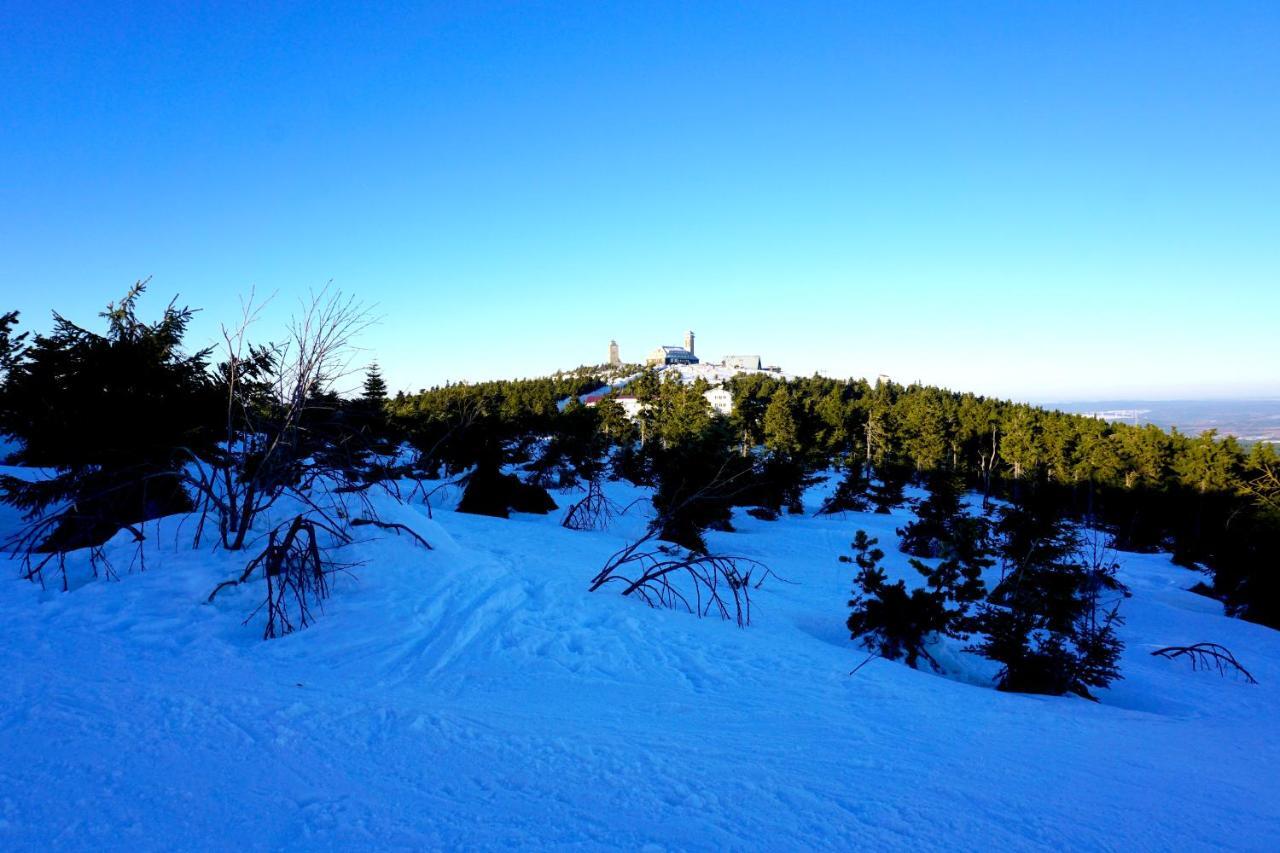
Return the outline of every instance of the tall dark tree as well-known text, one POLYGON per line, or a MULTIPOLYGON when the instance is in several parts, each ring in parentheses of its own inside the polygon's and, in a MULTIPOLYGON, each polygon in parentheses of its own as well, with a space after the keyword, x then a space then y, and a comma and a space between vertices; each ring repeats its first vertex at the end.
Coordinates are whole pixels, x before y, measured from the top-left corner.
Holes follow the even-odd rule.
POLYGON ((911 470, 896 460, 886 459, 875 468, 876 479, 869 486, 868 493, 875 512, 879 514, 890 514, 891 510, 903 503, 905 488, 911 478, 911 470))
POLYGON ((732 508, 751 486, 752 463, 735 452, 732 428, 724 419, 718 418, 703 430, 669 446, 654 448, 652 456, 652 468, 656 482, 653 504, 658 516, 659 538, 676 543, 700 553, 707 551, 703 533, 708 529, 726 531, 731 530, 732 508))

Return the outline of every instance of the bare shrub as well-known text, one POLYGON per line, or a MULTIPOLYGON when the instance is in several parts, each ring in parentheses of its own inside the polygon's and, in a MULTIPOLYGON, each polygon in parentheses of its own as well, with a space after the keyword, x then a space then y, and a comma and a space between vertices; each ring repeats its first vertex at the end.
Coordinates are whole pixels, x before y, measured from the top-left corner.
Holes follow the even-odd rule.
POLYGON ((622 584, 624 597, 635 594, 651 607, 685 610, 701 617, 713 613, 742 627, 749 625, 751 616, 751 591, 760 587, 771 571, 758 561, 743 557, 687 552, 683 557, 670 553, 655 543, 659 526, 655 523, 643 537, 612 555, 588 588, 593 592, 610 583, 622 584))
MULTIPOLYGON (((21 578, 46 587, 46 572, 54 571, 64 593, 70 589, 70 578, 67 571, 67 556, 77 550, 84 550, 93 578, 104 577, 109 580, 116 580, 120 576, 106 554, 104 544, 93 544, 80 549, 60 547, 50 549, 42 546, 59 526, 77 518, 77 508, 73 505, 29 521, 0 546, 0 550, 18 555, 21 561, 21 578)), ((122 528, 131 534, 136 547, 130 568, 135 565, 145 570, 144 535, 139 525, 125 524, 122 528)))
POLYGON ((605 495, 601 478, 597 476, 588 480, 584 497, 570 506, 562 521, 562 526, 570 529, 582 531, 607 529, 619 511, 618 506, 605 495))
POLYGON ((326 388, 353 373, 354 338, 374 322, 365 309, 353 298, 325 288, 311 296, 290 324, 284 344, 260 346, 248 342, 248 331, 262 309, 248 299, 239 326, 222 328, 226 360, 218 367, 226 398, 224 437, 219 451, 202 457, 192 452, 185 480, 198 496, 202 519, 196 534, 197 544, 204 529, 204 515, 214 513, 222 546, 230 551, 243 548, 255 519, 287 493, 333 524, 341 510, 321 508, 316 498, 329 494, 326 480, 342 485, 359 484, 355 476, 365 455, 364 449, 350 446, 350 436, 333 434, 323 415, 333 398, 326 388))
POLYGON ((300 514, 270 531, 266 547, 248 562, 239 578, 220 583, 210 593, 207 600, 210 604, 222 590, 248 582, 259 573, 265 584, 265 600, 245 619, 246 623, 265 608, 267 616, 263 639, 279 637, 307 627, 314 621, 313 610, 321 606, 331 593, 327 575, 347 567, 332 563, 318 535, 324 531, 345 544, 349 539, 345 534, 300 514))

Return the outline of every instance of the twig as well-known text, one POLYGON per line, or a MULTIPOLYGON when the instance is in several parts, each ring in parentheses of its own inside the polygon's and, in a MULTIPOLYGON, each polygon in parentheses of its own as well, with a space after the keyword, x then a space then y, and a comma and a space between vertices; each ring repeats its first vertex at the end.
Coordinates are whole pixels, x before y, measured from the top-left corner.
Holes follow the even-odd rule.
POLYGON ((428 550, 434 550, 428 541, 410 528, 403 524, 391 522, 384 522, 376 519, 368 518, 357 518, 351 520, 350 523, 352 527, 370 525, 387 530, 402 531, 407 533, 428 550))

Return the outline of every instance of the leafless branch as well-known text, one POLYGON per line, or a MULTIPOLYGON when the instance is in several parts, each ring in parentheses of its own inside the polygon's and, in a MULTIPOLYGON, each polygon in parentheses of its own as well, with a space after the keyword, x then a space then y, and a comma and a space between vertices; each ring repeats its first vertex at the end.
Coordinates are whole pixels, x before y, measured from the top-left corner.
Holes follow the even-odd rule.
POLYGON ((363 526, 370 525, 386 530, 392 530, 398 533, 402 531, 408 534, 424 547, 428 550, 433 550, 432 546, 420 535, 404 524, 391 522, 385 522, 371 518, 357 518, 350 521, 352 526, 363 526))
POLYGON ((1187 646, 1171 646, 1153 651, 1152 655, 1172 660, 1184 657, 1190 660, 1193 670, 1214 668, 1223 676, 1230 672, 1242 675, 1248 684, 1258 684, 1257 680, 1238 661, 1230 650, 1216 643, 1203 642, 1187 646))

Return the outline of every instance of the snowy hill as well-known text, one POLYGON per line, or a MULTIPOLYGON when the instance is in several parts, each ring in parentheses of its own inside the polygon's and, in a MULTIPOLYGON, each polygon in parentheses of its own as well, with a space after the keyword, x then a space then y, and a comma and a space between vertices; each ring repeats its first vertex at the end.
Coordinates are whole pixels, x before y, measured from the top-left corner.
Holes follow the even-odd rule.
MULTIPOLYGON (((852 573, 838 559, 859 527, 879 537, 893 573, 911 572, 892 545, 906 515, 786 516, 771 524, 737 513, 737 533, 710 533, 712 547, 760 559, 778 574, 754 593, 751 627, 647 607, 614 591, 586 592, 587 582, 609 555, 642 530, 648 505, 641 501, 605 533, 561 529, 558 514, 499 519, 453 513, 458 495, 445 489, 429 508, 377 498, 382 516, 418 531, 435 549, 377 530, 339 555, 351 564, 313 628, 273 641, 260 640, 259 589, 245 585, 204 604, 211 588, 243 567, 243 555, 190 548, 190 519, 171 518, 147 527, 146 569, 127 572, 132 546, 113 542, 120 581, 98 580, 63 594, 16 580, 17 565, 0 565, 0 849, 379 849, 384 848, 723 849, 1126 850, 1273 849, 1279 830, 1280 633, 1223 616, 1217 602, 1185 591, 1197 578, 1162 555, 1123 555, 1121 577, 1134 591, 1125 604, 1123 678, 1098 701, 999 693, 985 684, 984 662, 953 647, 943 656, 952 678, 877 659, 849 674, 865 657, 843 629, 852 573), (1258 686, 1150 656, 1152 647, 1211 639, 1230 647, 1259 680, 1258 686)), ((621 505, 646 495, 627 484, 610 484, 621 505)), ((806 498, 811 513, 829 486, 820 484, 806 498)))
MULTIPOLYGON (((654 370, 664 382, 668 375, 674 375, 683 382, 690 383, 702 379, 713 387, 723 386, 734 377, 740 375, 760 375, 788 381, 794 379, 793 375, 778 371, 749 368, 704 362, 695 364, 676 364, 656 366, 654 370)), ((590 402, 612 391, 624 393, 627 386, 643 374, 639 372, 628 376, 621 377, 579 396, 580 402, 590 402)), ((559 402, 559 406, 562 410, 568 400, 559 402)))

